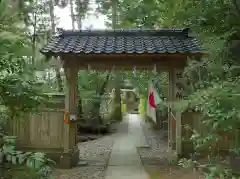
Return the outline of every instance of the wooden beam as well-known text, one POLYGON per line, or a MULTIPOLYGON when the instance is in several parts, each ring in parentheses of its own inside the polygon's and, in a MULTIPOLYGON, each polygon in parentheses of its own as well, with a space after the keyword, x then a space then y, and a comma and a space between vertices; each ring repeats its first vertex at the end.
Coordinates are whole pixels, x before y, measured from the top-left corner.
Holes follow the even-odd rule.
POLYGON ((181 116, 182 116, 181 112, 176 112, 176 150, 177 154, 182 154, 182 120, 181 116))
POLYGON ((66 88, 65 101, 65 118, 63 122, 65 123, 64 125, 63 144, 64 152, 67 153, 75 147, 76 143, 76 133, 77 129, 76 128, 76 123, 70 118, 73 118, 77 116, 77 91, 78 93, 77 86, 77 77, 78 69, 76 68, 71 67, 71 68, 64 65, 64 68, 66 76, 66 88))
MULTIPOLYGON (((176 120, 176 151, 178 155, 181 155, 182 153, 182 113, 180 112, 176 112, 175 116, 176 120)), ((177 84, 179 83, 182 78, 182 75, 183 69, 178 69, 177 71, 176 69, 175 77, 176 81, 175 79, 175 90, 176 88, 175 95, 175 100, 178 101, 176 100, 180 100, 182 99, 182 95, 184 95, 180 92, 182 92, 182 89, 179 89, 177 84)))
POLYGON ((173 150, 175 150, 175 133, 173 125, 174 119, 172 115, 172 108, 171 104, 175 99, 175 71, 174 67, 170 67, 169 70, 169 77, 168 94, 168 103, 169 101, 168 110, 168 145, 169 143, 168 147, 170 151, 173 150))
MULTIPOLYGON (((169 133, 168 131, 169 146, 169 150, 173 150, 176 151, 177 154, 182 154, 182 125, 181 112, 174 112, 172 109, 171 103, 170 105, 169 103, 168 110, 168 124, 169 133), (172 124, 176 124, 175 126, 172 124)), ((169 69, 169 79, 168 98, 169 102, 172 103, 180 99, 177 96, 178 89, 177 88, 177 78, 178 80, 177 74, 182 71, 182 69, 178 70, 173 67, 169 69)))
POLYGON ((158 69, 163 70, 168 70, 169 66, 177 68, 181 68, 185 66, 186 64, 186 58, 182 57, 180 58, 168 57, 154 58, 140 57, 132 58, 134 57, 117 58, 113 58, 107 57, 109 58, 86 57, 82 57, 82 58, 74 56, 62 56, 61 58, 67 66, 71 67, 71 66, 75 67, 77 66, 81 68, 82 69, 88 69, 89 65, 90 65, 92 69, 101 70, 112 69, 113 65, 117 71, 117 69, 122 70, 132 70, 135 66, 137 70, 142 69, 148 69, 152 70, 154 65, 156 65, 157 71, 158 69))

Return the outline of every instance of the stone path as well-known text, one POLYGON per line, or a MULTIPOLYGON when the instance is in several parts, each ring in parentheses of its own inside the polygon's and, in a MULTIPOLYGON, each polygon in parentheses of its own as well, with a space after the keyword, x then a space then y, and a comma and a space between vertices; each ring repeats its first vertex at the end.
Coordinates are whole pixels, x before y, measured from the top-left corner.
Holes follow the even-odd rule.
POLYGON ((82 167, 76 167, 72 169, 68 170, 56 170, 55 175, 57 179, 149 179, 149 177, 145 170, 158 169, 154 166, 149 164, 157 159, 161 159, 164 157, 165 153, 164 154, 165 149, 164 144, 158 144, 164 142, 160 139, 156 138, 156 134, 155 136, 150 129, 146 127, 145 123, 141 124, 139 123, 144 120, 142 118, 141 120, 137 114, 133 114, 126 116, 124 121, 117 126, 117 132, 101 138, 96 140, 79 143, 78 147, 80 151, 80 158, 88 162, 88 166, 82 167), (145 166, 143 168, 142 162, 145 166))
POLYGON ((124 131, 123 129, 119 131, 117 136, 116 136, 115 140, 109 161, 106 175, 106 179, 148 179, 148 176, 143 167, 141 161, 140 157, 137 151, 137 147, 146 147, 147 144, 141 128, 140 121, 141 120, 137 115, 133 114, 128 114, 125 118, 123 123, 125 123, 125 127, 124 131))

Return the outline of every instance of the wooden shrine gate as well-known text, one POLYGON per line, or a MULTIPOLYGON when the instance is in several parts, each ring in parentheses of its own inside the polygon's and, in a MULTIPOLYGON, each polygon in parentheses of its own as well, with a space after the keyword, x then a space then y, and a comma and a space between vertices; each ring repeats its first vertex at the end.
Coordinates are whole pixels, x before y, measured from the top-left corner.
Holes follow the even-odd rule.
MULTIPOLYGON (((41 51, 46 57, 58 57, 62 62, 66 75, 68 86, 66 93, 65 110, 65 118, 60 121, 61 123, 65 122, 62 153, 67 155, 62 155, 58 157, 65 157, 65 160, 72 161, 72 153, 77 152, 74 149, 76 145, 76 120, 77 108, 76 104, 77 88, 77 74, 79 69, 88 69, 89 65, 91 69, 102 70, 110 69, 119 70, 133 70, 134 67, 138 70, 145 69, 154 69, 157 71, 163 70, 169 72, 169 101, 175 101, 176 97, 175 93, 176 83, 176 70, 182 70, 186 64, 187 57, 201 57, 203 54, 199 42, 193 37, 189 37, 189 28, 184 29, 160 30, 126 30, 104 31, 93 30, 91 31, 70 31, 60 30, 58 35, 54 36, 41 51)), ((168 120, 171 125, 173 119, 176 118, 176 130, 170 125, 169 126, 169 148, 177 151, 179 155, 181 152, 181 140, 176 138, 181 138, 181 114, 173 114, 170 105, 169 110, 168 120)), ((70 168, 75 163, 67 162, 70 168)))

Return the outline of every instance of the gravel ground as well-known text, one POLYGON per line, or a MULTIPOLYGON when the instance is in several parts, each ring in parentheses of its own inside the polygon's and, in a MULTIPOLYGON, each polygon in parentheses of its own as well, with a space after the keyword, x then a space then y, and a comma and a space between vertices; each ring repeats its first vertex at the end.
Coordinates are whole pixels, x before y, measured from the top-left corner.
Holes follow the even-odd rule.
POLYGON ((149 148, 141 148, 138 150, 143 163, 144 164, 153 164, 157 162, 161 162, 166 159, 167 143, 164 139, 164 135, 163 132, 154 130, 153 131, 149 123, 142 122, 142 128, 147 141, 149 145, 149 148))
POLYGON ((63 170, 57 169, 55 172, 56 179, 104 179, 105 177, 105 172, 113 144, 114 138, 114 134, 111 134, 95 140, 79 143, 78 145, 80 152, 80 159, 81 159, 88 162, 88 166, 82 166, 67 170, 63 170))
POLYGON ((112 124, 111 128, 113 133, 107 135, 102 137, 95 140, 90 141, 82 142, 78 144, 78 147, 80 151, 80 159, 87 161, 88 165, 86 166, 76 167, 72 169, 67 170, 63 170, 57 169, 55 172, 56 179, 104 179, 106 170, 113 145, 115 139, 117 135, 121 135, 121 133, 125 133, 127 130, 127 124, 123 122, 123 123, 120 124, 116 123, 117 124, 112 124))
POLYGON ((168 163, 167 156, 167 147, 168 149, 167 142, 164 132, 160 130, 153 130, 149 124, 144 122, 142 122, 142 127, 147 141, 148 141, 150 148, 142 148, 138 149, 141 160, 146 171, 149 175, 151 179, 192 179, 196 178, 201 179, 201 177, 197 174, 193 172, 188 169, 184 169, 179 166, 175 165, 171 165, 168 163))
POLYGON ((177 166, 170 166, 168 165, 167 156, 167 148, 168 148, 166 139, 164 137, 164 133, 160 130, 153 130, 150 124, 143 121, 142 124, 142 128, 149 146, 149 148, 140 148, 138 149, 141 160, 146 171, 149 175, 151 179, 158 179, 162 178, 166 179, 168 178, 170 179, 175 178, 176 174, 179 173, 179 167, 177 166))
POLYGON ((105 177, 105 167, 101 166, 88 166, 84 167, 79 167, 68 170, 57 170, 55 175, 56 179, 104 179, 105 177))
POLYGON ((80 159, 87 161, 90 166, 94 165, 95 166, 106 166, 108 162, 109 156, 110 155, 113 144, 113 133, 112 135, 101 138, 96 140, 79 143, 80 157, 80 159))

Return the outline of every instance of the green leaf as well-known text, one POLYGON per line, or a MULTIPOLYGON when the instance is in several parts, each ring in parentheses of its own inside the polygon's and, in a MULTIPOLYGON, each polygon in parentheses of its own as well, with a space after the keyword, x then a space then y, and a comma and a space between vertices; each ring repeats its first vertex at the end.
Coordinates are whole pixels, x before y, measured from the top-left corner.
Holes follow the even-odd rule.
POLYGON ((39 169, 44 163, 42 161, 36 160, 35 159, 35 163, 34 167, 37 169, 39 169))
POLYGON ((28 166, 26 167, 33 168, 34 168, 34 161, 30 158, 31 159, 27 159, 26 165, 28 166))
POLYGON ((47 163, 51 165, 51 164, 56 165, 56 162, 54 160, 48 159, 47 158, 47 163))
POLYGON ((11 159, 13 164, 17 164, 17 157, 16 156, 12 156, 11 159))
POLYGON ((216 129, 217 129, 217 128, 219 124, 220 123, 217 122, 213 123, 213 128, 216 129))
POLYGON ((10 153, 14 151, 15 147, 16 146, 8 145, 4 145, 3 148, 3 152, 6 153, 10 153))
POLYGON ((6 155, 6 160, 10 162, 12 161, 12 156, 9 154, 6 155))
POLYGON ((24 155, 18 155, 18 160, 19 164, 23 164, 25 160, 25 159, 24 155))

